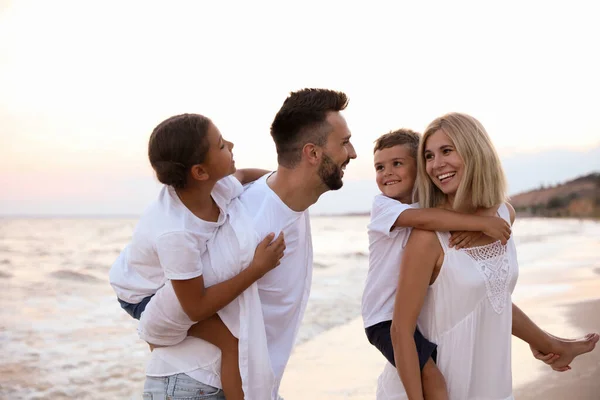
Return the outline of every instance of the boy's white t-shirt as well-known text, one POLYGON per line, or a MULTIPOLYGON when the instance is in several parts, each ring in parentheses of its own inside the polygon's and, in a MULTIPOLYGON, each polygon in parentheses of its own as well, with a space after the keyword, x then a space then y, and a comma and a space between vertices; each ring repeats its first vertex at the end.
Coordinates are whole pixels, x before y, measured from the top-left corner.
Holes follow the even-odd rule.
MULTIPOLYGON (((296 212, 287 207, 267 184, 268 174, 248 186, 239 199, 250 213, 254 227, 260 239, 272 232, 277 235, 283 231, 285 237, 286 249, 280 265, 263 276, 257 282, 267 338, 268 351, 276 381, 271 399, 277 399, 278 388, 286 365, 289 359, 308 300, 312 278, 312 265, 313 257, 311 231, 308 211, 296 212)), ((202 340, 188 336, 183 342, 173 346, 160 348, 152 353, 146 372, 148 376, 166 376, 184 372, 199 381, 212 386, 221 387, 218 374, 220 361, 202 340)), ((212 268, 219 267, 213 264, 212 268)))
POLYGON ((412 228, 392 228, 396 220, 405 209, 418 208, 418 203, 410 205, 405 204, 379 193, 373 200, 370 222, 368 226, 369 248, 369 267, 362 299, 362 316, 365 329, 378 323, 392 319, 401 261, 403 252, 411 232, 412 228))
POLYGON ((227 208, 232 199, 239 196, 243 190, 241 183, 232 176, 227 176, 216 183, 211 195, 221 210, 217 222, 204 221, 193 214, 180 200, 173 187, 169 186, 163 187, 156 201, 151 204, 141 217, 134 231, 131 242, 121 253, 110 270, 110 282, 119 299, 129 303, 136 304, 146 297, 155 294, 159 288, 163 286, 168 279, 180 280, 191 279, 203 274, 202 256, 206 251, 207 243, 214 235, 218 228, 226 222, 227 208))

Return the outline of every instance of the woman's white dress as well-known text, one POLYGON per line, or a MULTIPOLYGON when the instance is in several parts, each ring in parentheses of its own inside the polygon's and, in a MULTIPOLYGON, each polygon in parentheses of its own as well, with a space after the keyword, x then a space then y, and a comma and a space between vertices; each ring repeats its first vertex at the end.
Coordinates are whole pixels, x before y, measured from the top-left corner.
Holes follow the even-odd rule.
MULTIPOLYGON (((438 231, 437 235, 445 254, 440 272, 434 283, 429 287, 422 310, 418 319, 418 326, 425 337, 438 345, 437 364, 446 380, 450 400, 513 400, 511 368, 512 293, 518 277, 518 266, 515 245, 512 235, 506 245, 496 242, 487 245, 458 250, 448 247, 450 233, 438 231)), ((396 370, 391 364, 387 363, 378 381, 377 400, 407 399, 404 388, 396 370)), ((498 210, 499 215, 510 223, 508 207, 504 203, 498 210)))

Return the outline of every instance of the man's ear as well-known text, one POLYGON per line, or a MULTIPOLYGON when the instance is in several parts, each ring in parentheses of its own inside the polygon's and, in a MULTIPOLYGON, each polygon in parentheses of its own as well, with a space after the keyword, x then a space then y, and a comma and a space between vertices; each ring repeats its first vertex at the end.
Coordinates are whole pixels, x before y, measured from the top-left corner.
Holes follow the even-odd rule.
POLYGON ((322 149, 318 146, 311 143, 308 143, 303 146, 302 152, 303 158, 307 160, 311 165, 318 165, 320 162, 322 154, 322 149))
POLYGON ((191 167, 190 172, 192 179, 199 181, 204 181, 209 179, 210 177, 207 170, 205 169, 204 165, 200 164, 196 164, 191 167))

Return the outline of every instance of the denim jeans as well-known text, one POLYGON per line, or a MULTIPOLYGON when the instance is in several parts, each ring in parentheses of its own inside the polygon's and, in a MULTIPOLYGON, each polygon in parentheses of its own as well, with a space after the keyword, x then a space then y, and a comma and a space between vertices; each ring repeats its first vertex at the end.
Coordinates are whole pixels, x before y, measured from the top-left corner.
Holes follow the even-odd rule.
POLYGON ((197 381, 185 374, 182 373, 166 377, 151 377, 147 376, 144 387, 143 400, 226 400, 222 390, 202 383, 197 381))

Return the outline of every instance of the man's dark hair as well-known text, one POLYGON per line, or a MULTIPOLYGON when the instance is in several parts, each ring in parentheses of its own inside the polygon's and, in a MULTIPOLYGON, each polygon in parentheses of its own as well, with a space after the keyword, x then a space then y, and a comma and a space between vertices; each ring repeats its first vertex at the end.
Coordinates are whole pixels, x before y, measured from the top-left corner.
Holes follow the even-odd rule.
POLYGON ((302 89, 289 95, 276 115, 271 127, 271 133, 277 149, 278 163, 284 167, 292 168, 298 164, 301 159, 301 153, 303 148, 308 142, 320 146, 324 146, 332 127, 326 122, 327 114, 331 112, 338 112, 344 110, 348 103, 348 97, 342 92, 325 89, 302 89))
POLYGON ((381 136, 374 142, 375 144, 373 152, 387 148, 393 147, 397 145, 406 145, 410 150, 411 155, 416 161, 420 138, 420 134, 409 129, 397 129, 399 130, 392 131, 381 136))
POLYGON ((148 147, 148 155, 151 164, 156 173, 157 179, 162 183, 181 190, 186 186, 188 170, 194 165, 203 163, 208 152, 209 144, 207 136, 211 121, 207 118, 198 114, 183 114, 171 117, 160 123, 153 131, 150 137, 148 147))

